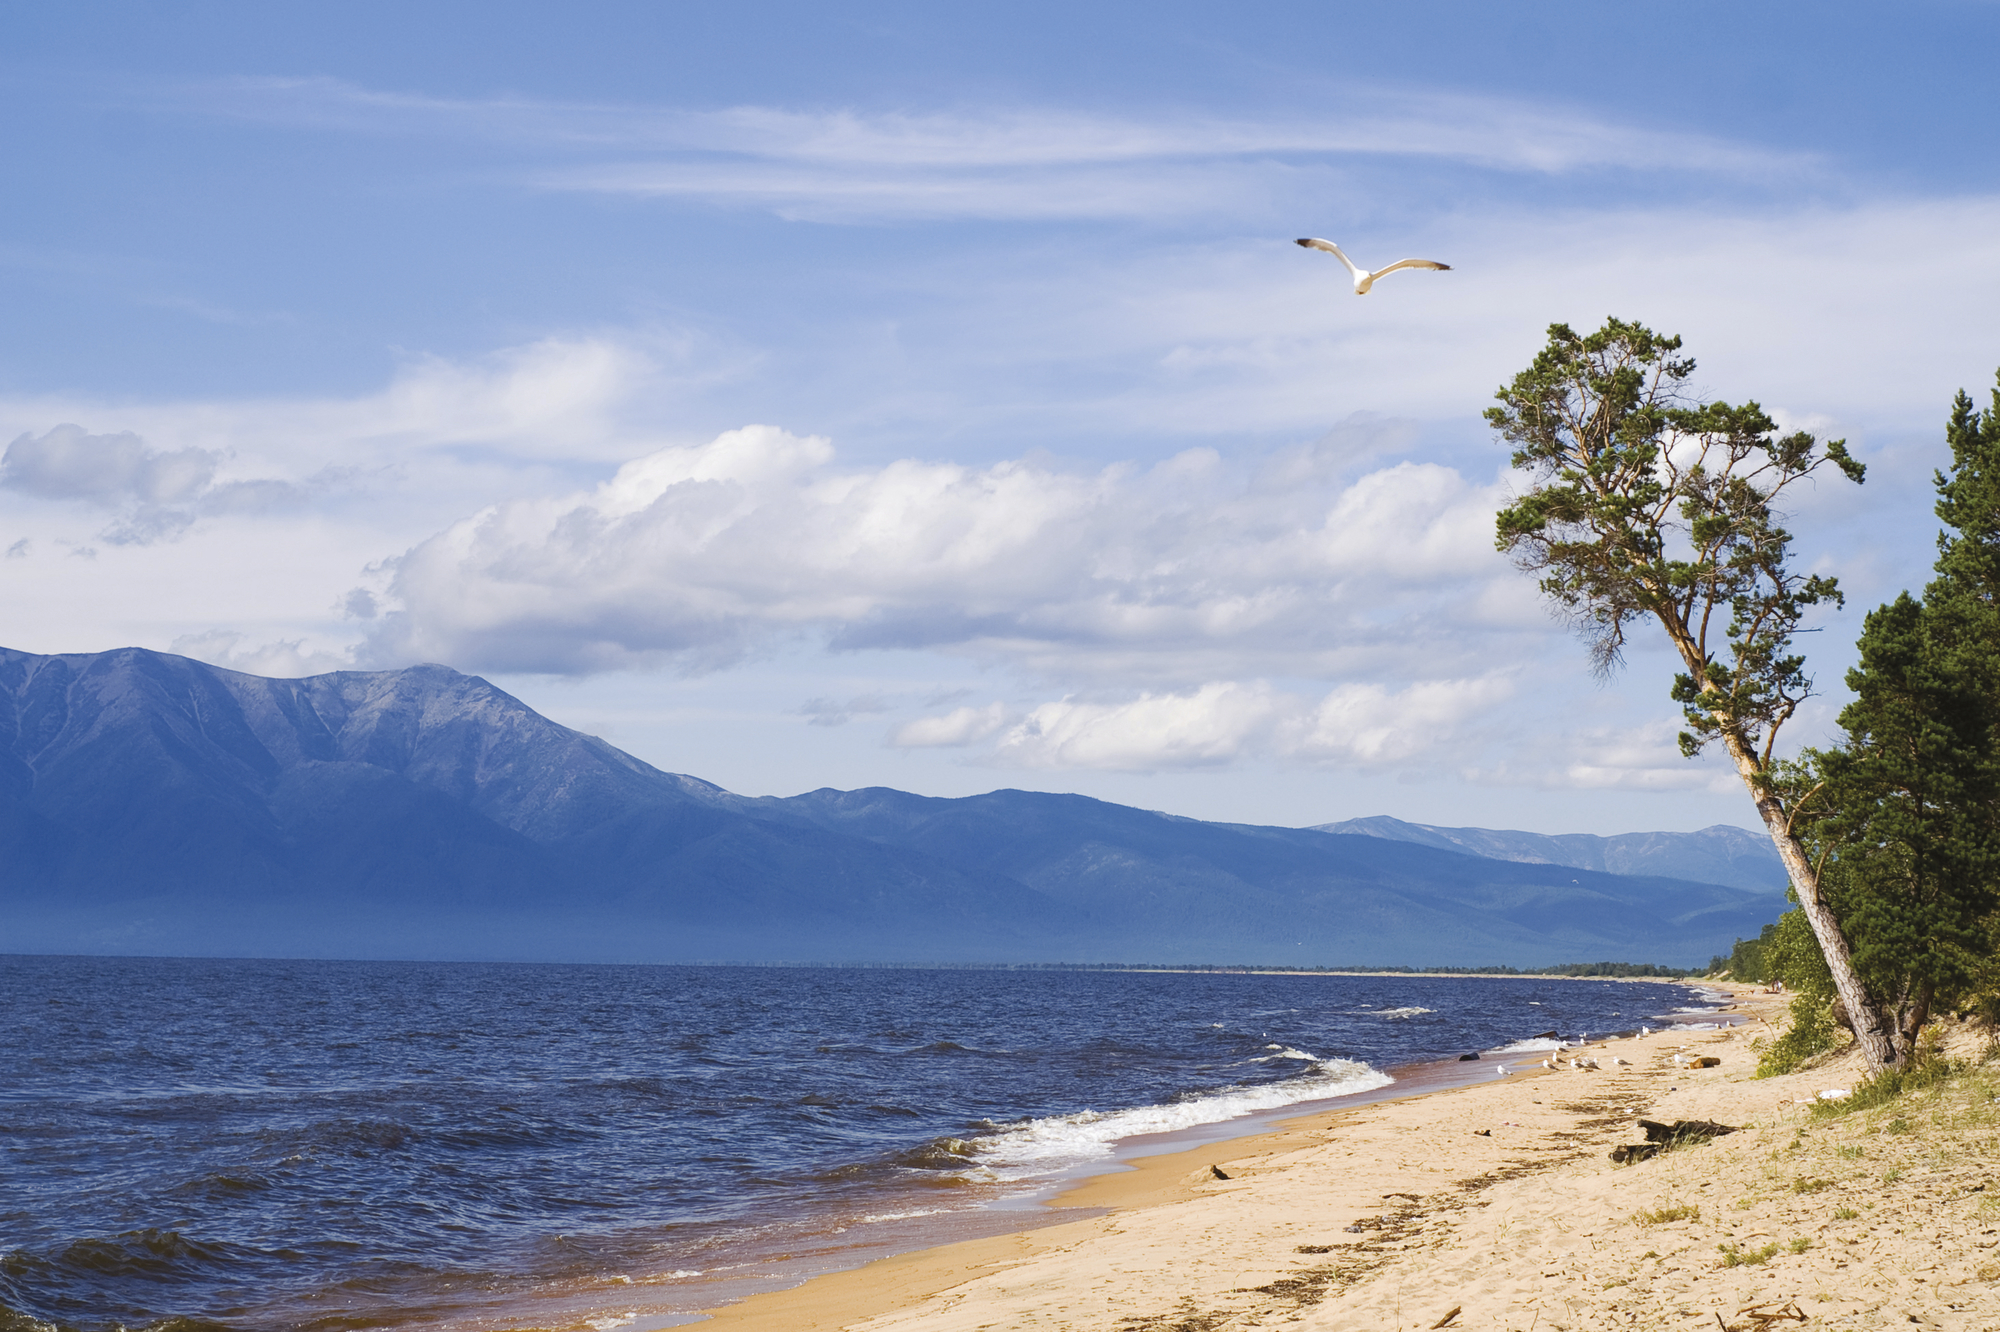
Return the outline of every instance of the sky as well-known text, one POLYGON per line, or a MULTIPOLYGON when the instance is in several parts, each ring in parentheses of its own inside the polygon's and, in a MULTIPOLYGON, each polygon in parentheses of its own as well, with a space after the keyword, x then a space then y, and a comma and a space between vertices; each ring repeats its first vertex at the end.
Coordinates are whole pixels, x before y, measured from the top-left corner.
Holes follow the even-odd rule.
POLYGON ((1644 636, 1608 681, 1493 544, 1492 515, 1518 483, 1480 413, 1561 320, 1584 330, 1612 314, 1684 336, 1704 397, 1760 401, 1783 425, 1849 441, 1868 482, 1818 481, 1787 513, 1800 566, 1838 576, 1850 599, 1802 641, 1820 691, 1787 732, 1794 745, 1828 742, 1863 612, 1926 579, 1936 531, 1930 486, 1953 393, 1987 394, 2000 356, 2000 111, 1990 76, 2000 3, 1772 5, 914 4, 83 3, 0 16, 0 443, 0 645, 41 654, 143 646, 270 676, 444 662, 656 764, 754 795, 879 785, 949 797, 1004 787, 1075 792, 1193 817, 1297 826, 1383 813, 1423 823, 1597 833, 1755 823, 1746 795, 1720 762, 1680 758, 1663 645, 1644 636), (1357 298, 1335 260, 1290 242, 1328 236, 1366 266, 1429 256, 1452 270, 1396 274, 1357 298))

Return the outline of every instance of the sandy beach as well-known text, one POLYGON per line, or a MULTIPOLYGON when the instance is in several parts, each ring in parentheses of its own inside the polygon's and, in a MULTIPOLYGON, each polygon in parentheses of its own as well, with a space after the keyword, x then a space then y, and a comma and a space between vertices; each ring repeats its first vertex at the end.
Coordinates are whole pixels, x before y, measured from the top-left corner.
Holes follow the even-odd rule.
MULTIPOLYGON (((1815 1119, 1811 1108, 1820 1090, 1851 1087, 1862 1077, 1853 1055, 1786 1077, 1754 1080, 1753 1039, 1769 1033, 1785 1001, 1742 987, 1736 1002, 1746 1023, 1727 1031, 1674 1029, 1589 1046, 1600 1069, 1547 1071, 1525 1059, 1491 1082, 1288 1120, 1276 1132, 1135 1160, 1133 1169, 1092 1178, 1052 1200, 1052 1206, 1106 1209, 1061 1225, 904 1254, 717 1310, 710 1325, 733 1332, 971 1332, 975 1329, 1103 1329, 1107 1332, 1220 1332, 1224 1329, 1476 1329, 1912 1327, 2000 1328, 2000 1188, 1989 1188, 2000 1147, 1999 1079, 1977 1070, 1945 1090, 1913 1093, 1884 1108, 1815 1119), (1628 1165, 1613 1164, 1612 1147, 1645 1141, 1638 1119, 1719 1121, 1740 1131, 1628 1165), (1700 1070, 1674 1064, 1677 1051, 1721 1060, 1700 1070)), ((1949 1037, 1953 1053, 1976 1056, 1986 1037, 1964 1028, 1949 1037)))

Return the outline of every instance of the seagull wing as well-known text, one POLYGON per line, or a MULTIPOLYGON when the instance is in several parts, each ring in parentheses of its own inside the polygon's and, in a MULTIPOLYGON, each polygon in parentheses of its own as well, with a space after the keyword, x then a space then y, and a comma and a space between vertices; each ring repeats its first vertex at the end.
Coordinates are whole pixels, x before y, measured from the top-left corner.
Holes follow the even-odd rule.
POLYGON ((1350 273, 1359 276, 1360 271, 1334 242, 1317 238, 1300 238, 1295 243, 1301 246, 1330 253, 1340 260, 1350 273))
POLYGON ((1451 269, 1450 265, 1434 261, 1421 259, 1406 259, 1387 266, 1373 274, 1376 279, 1392 272, 1405 269, 1416 269, 1446 271, 1451 269))

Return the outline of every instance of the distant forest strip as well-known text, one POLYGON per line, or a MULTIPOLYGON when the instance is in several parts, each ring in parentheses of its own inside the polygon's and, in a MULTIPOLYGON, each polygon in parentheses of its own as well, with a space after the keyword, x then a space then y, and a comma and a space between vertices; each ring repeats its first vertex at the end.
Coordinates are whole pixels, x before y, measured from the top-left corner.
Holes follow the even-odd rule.
POLYGON ((855 962, 706 962, 693 965, 1004 971, 1072 971, 1255 974, 1284 973, 1308 974, 1561 977, 1580 978, 1650 978, 1676 980, 1707 975, 1714 966, 1678 967, 1623 962, 1570 963, 1541 968, 1518 968, 1504 965, 1419 967, 1371 964, 1314 966, 1294 964, 1225 963, 1057 962, 855 962))

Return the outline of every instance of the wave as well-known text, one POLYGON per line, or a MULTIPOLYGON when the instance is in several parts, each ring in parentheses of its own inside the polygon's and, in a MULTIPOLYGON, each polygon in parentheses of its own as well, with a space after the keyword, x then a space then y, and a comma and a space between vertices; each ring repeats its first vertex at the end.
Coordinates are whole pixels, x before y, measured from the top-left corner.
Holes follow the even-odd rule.
POLYGON ((1013 1181, 1108 1157, 1117 1141, 1128 1137, 1172 1131, 1221 1122, 1258 1111, 1361 1092, 1391 1084, 1395 1080, 1363 1062, 1341 1059, 1321 1061, 1306 1075, 1277 1082, 1213 1092, 1171 1102, 1109 1112, 1087 1111, 1038 1119, 1007 1127, 973 1141, 981 1165, 996 1179, 1013 1181))
POLYGON ((1539 1037, 1520 1040, 1497 1048, 1490 1053, 1501 1054, 1551 1051, 1567 1048, 1569 1043, 1557 1038, 1539 1037))
POLYGON ((1434 1012, 1429 1008, 1412 1006, 1377 1010, 1371 1015, 1396 1021, 1434 1012))

